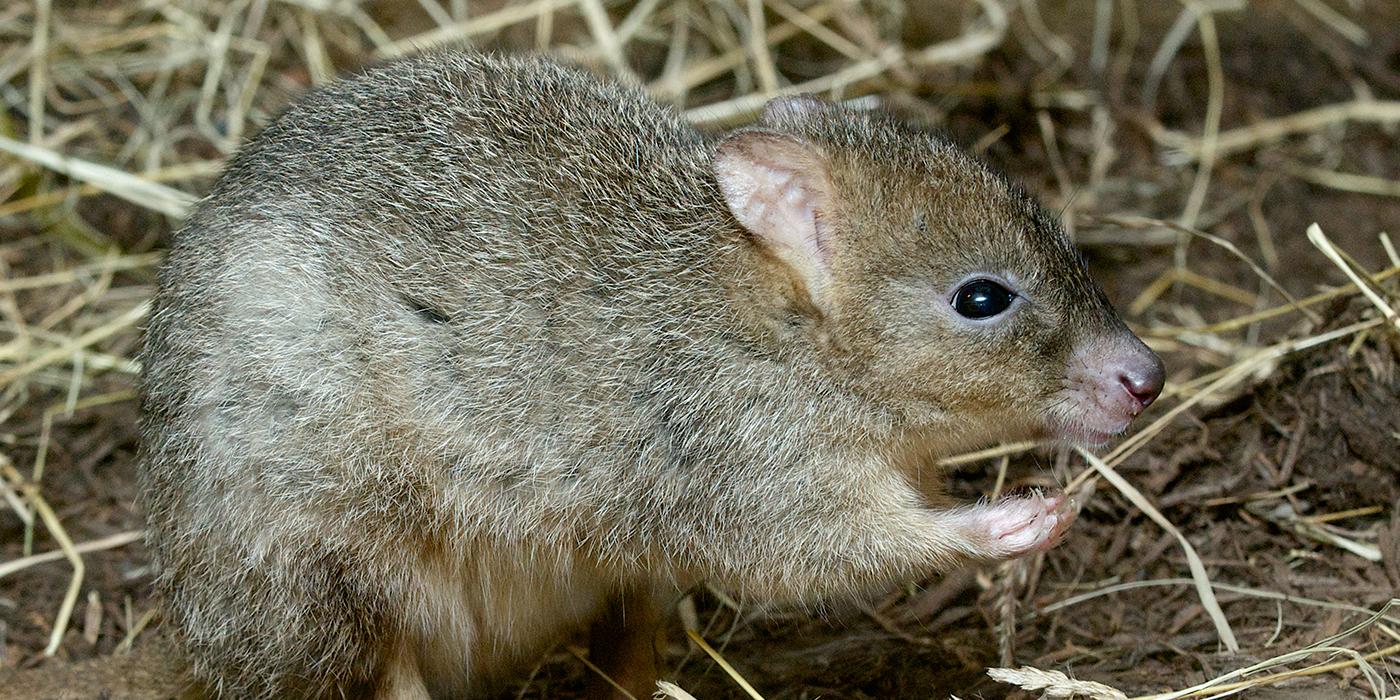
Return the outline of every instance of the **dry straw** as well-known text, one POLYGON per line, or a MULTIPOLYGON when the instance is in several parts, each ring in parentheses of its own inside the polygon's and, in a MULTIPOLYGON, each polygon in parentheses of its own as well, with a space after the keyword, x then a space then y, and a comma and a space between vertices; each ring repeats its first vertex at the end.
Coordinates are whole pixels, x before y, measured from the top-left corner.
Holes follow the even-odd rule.
POLYGON ((1127 695, 1113 688, 1099 683, 1089 681, 1075 680, 1058 671, 1049 671, 1028 667, 1022 667, 1018 669, 998 668, 989 669, 988 675, 996 681, 1015 685, 1025 690, 1041 691, 1044 698, 1083 698, 1087 700, 1127 700, 1127 695))

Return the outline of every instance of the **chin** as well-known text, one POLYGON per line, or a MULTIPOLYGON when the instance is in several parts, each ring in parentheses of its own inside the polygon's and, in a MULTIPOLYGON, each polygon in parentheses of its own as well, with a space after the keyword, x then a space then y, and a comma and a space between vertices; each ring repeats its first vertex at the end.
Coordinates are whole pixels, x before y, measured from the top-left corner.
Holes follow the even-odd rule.
POLYGON ((1049 437, 1062 444, 1086 448, 1098 448, 1106 445, 1126 432, 1127 424, 1113 429, 1105 429, 1075 422, 1052 426, 1045 431, 1049 437))

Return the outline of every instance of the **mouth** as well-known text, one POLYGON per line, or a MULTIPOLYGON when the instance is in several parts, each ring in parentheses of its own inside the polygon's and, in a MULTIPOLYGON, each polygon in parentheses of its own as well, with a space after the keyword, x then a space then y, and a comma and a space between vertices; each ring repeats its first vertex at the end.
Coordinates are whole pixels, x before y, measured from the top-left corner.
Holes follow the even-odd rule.
POLYGON ((1071 353, 1061 391, 1057 393, 1046 421, 1047 432, 1060 441, 1071 445, 1100 446, 1125 433, 1133 420, 1158 398, 1164 386, 1164 373, 1160 359, 1138 339, 1124 329, 1116 333, 1086 341, 1071 353))
POLYGON ((1128 426, 1127 422, 1112 431, 1089 426, 1079 422, 1065 422, 1051 427, 1047 432, 1052 438, 1069 445, 1090 448, 1101 447, 1125 433, 1128 426))

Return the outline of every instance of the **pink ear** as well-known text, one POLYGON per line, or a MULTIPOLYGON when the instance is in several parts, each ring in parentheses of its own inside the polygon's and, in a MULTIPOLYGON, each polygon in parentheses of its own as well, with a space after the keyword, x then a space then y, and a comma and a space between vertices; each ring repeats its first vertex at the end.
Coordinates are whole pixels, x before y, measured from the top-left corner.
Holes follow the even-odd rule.
POLYGON ((823 217, 830 212, 832 195, 823 157, 815 147, 790 136, 765 130, 746 130, 732 134, 719 143, 714 156, 714 170, 717 181, 731 211, 739 222, 780 259, 792 267, 806 282, 814 302, 821 306, 821 297, 829 281, 828 269, 831 250, 823 217))

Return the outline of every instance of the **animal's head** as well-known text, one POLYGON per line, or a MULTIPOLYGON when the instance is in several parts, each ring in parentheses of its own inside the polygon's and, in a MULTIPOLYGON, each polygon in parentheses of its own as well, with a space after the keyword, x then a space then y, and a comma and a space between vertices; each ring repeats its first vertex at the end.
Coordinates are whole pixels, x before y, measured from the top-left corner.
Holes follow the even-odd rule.
POLYGON ((957 442, 968 446, 994 440, 1052 436, 1075 443, 1099 443, 1120 432, 1158 396, 1163 384, 1163 364, 1118 318, 1062 229, 1033 200, 941 137, 913 129, 886 116, 858 113, 807 96, 771 101, 758 125, 731 133, 716 145, 713 171, 728 206, 762 252, 793 280, 793 304, 808 320, 802 342, 813 343, 826 370, 839 381, 879 401, 912 425, 953 431, 957 442))

